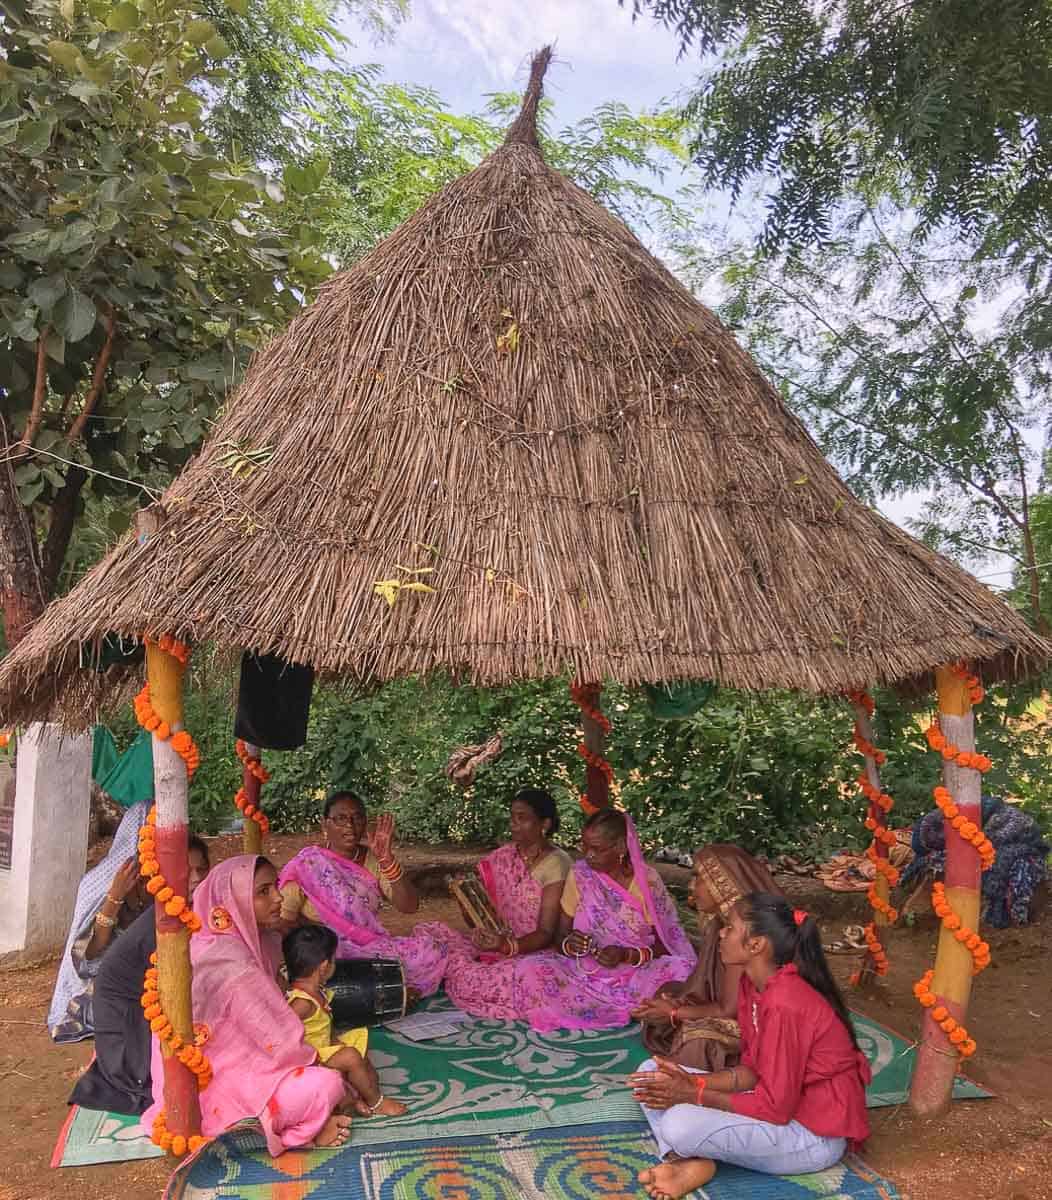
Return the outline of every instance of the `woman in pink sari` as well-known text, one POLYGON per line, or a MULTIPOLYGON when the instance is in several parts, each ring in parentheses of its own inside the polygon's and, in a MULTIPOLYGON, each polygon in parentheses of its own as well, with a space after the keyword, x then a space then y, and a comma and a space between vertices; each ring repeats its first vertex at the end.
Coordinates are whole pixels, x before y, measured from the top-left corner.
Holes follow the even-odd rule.
POLYGON ((279 881, 282 897, 282 916, 286 923, 313 922, 329 926, 339 937, 338 959, 392 958, 402 961, 407 986, 421 996, 437 992, 446 969, 446 943, 449 932, 442 924, 419 924, 408 937, 388 936, 377 916, 382 900, 387 899, 402 913, 415 913, 419 903, 417 894, 392 852, 394 821, 390 814, 379 817, 371 838, 367 837, 367 813, 363 801, 351 792, 338 792, 329 797, 324 808, 322 828, 326 845, 305 847, 282 870, 279 881))
MULTIPOLYGON (((345 1087, 341 1073, 316 1064, 317 1052, 304 1041, 304 1026, 287 1003, 276 974, 281 958, 281 902, 275 869, 265 858, 242 854, 219 864, 196 890, 192 904, 203 925, 191 942, 194 1024, 205 1034, 204 1051, 211 1063, 214 1077, 200 1095, 203 1134, 212 1138, 247 1117, 260 1119, 272 1156, 294 1147, 340 1145, 348 1138, 351 1121, 334 1110, 344 1101, 345 1087)), ((163 1068, 158 1040, 153 1038, 153 1104, 141 1118, 147 1131, 163 1107, 163 1068)))
POLYGON ((573 864, 568 854, 549 843, 549 837, 558 831, 559 819, 554 799, 547 791, 530 788, 515 794, 510 805, 511 842, 492 852, 479 862, 477 872, 507 933, 499 934, 484 930, 474 930, 470 942, 458 936, 450 941, 445 990, 457 1007, 477 1017, 514 1020, 518 1015, 514 1002, 514 985, 519 957, 550 947, 557 929, 564 882, 573 864))
POLYGON ((679 922, 673 902, 658 874, 644 863, 632 819, 619 810, 605 808, 589 817, 582 830, 583 859, 576 862, 562 892, 559 952, 550 951, 518 960, 512 1001, 518 1017, 542 1032, 561 1028, 596 1029, 617 1027, 630 1023, 632 1010, 666 984, 690 977, 697 957, 679 922))

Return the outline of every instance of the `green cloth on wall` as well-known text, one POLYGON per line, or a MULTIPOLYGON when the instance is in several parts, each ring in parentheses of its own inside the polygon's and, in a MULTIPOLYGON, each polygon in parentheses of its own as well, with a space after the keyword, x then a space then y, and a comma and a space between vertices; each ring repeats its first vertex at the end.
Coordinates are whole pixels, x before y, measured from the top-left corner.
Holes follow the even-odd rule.
POLYGON ((151 801, 154 797, 152 737, 145 729, 138 736, 131 746, 115 763, 107 775, 101 779, 95 778, 101 789, 125 808, 141 801, 151 801))
POLYGON ((104 725, 95 725, 93 732, 92 778, 98 785, 108 775, 120 758, 116 743, 110 731, 104 725))

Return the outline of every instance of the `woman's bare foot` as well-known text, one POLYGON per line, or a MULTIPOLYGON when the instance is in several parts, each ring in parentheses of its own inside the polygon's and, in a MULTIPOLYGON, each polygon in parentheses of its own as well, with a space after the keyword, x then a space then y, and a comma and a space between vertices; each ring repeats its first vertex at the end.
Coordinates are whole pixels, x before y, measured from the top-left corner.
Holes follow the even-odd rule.
POLYGON ((375 1108, 365 1104, 364 1116, 385 1116, 394 1117, 404 1115, 407 1111, 407 1105, 390 1098, 381 1097, 380 1102, 375 1108))
POLYGON ((677 1200, 710 1181, 716 1173, 716 1165, 711 1159, 693 1158, 665 1162, 639 1173, 638 1179, 648 1194, 655 1200, 677 1200))
POLYGON ((334 1113, 327 1121, 315 1139, 314 1146, 321 1148, 327 1148, 341 1146, 347 1141, 350 1135, 352 1122, 350 1117, 334 1113))

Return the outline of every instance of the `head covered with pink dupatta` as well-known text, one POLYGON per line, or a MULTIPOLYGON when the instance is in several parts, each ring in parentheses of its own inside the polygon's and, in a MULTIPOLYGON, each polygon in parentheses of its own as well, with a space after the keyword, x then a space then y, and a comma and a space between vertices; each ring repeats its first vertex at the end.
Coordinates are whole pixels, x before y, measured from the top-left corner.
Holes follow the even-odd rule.
POLYGON ((614 841, 624 838, 635 882, 643 898, 646 911, 653 915, 655 931, 663 946, 670 951, 675 951, 683 940, 682 930, 675 923, 674 915, 664 911, 663 907, 656 904, 634 822, 627 812, 610 807, 602 808, 585 822, 584 828, 596 828, 601 830, 609 840, 614 841))
POLYGON ((213 1080, 200 1099, 207 1126, 224 1128, 245 1117, 260 1115, 286 1074, 314 1063, 316 1052, 303 1041, 303 1025, 288 1004, 276 977, 281 951, 280 933, 258 928, 253 902, 257 864, 267 862, 252 855, 240 855, 224 861, 212 871, 194 894, 194 909, 203 924, 191 940, 194 1023, 206 1026, 207 1041, 203 1049, 213 1065, 213 1080))

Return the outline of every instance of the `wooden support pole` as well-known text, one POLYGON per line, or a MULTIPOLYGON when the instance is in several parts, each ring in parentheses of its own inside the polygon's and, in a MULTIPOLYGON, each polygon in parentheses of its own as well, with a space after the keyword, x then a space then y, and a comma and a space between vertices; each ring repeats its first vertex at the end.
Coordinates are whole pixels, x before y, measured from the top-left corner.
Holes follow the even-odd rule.
MULTIPOLYGON (((262 854, 263 844, 262 830, 260 824, 246 816, 243 821, 243 853, 258 855, 262 854)), ((254 805, 258 810, 260 803, 261 782, 245 765, 243 769, 242 787, 246 797, 246 805, 254 805)), ((246 742, 245 749, 249 758, 260 758, 260 747, 246 742)))
MULTIPOLYGON (((170 741, 153 736, 157 858, 162 875, 178 896, 188 896, 188 781, 185 763, 172 747, 170 741)), ((163 904, 155 903, 159 989, 162 1009, 185 1044, 193 1045, 189 931, 177 917, 168 917, 163 904)), ((196 1077, 162 1042, 166 1123, 169 1133, 186 1137, 200 1134, 201 1124, 196 1077)), ((147 642, 147 672, 152 708, 174 733, 183 729, 183 664, 154 644, 147 642)))
MULTIPOLYGON (((865 705, 853 701, 852 705, 859 732, 869 745, 875 745, 871 720, 865 705)), ((866 774, 870 784, 879 794, 882 790, 879 767, 874 758, 867 754, 864 758, 866 774)), ((889 902, 890 890, 887 878, 878 870, 874 880, 874 888, 877 896, 885 903, 889 902)), ((875 979, 874 961, 868 950, 860 971, 860 983, 867 983, 875 979)), ((885 912, 874 909, 871 919, 878 929, 888 927, 890 923, 885 912)), ((886 825, 885 815, 877 805, 871 802, 869 806, 869 816, 880 825, 886 825)), ((889 857, 888 847, 879 839, 875 839, 876 855, 884 860, 889 857)))
MULTIPOLYGON (((609 805, 609 781, 605 771, 589 762, 586 768, 586 794, 590 804, 598 808, 609 805)), ((586 711, 582 710, 583 743, 589 752, 605 760, 606 732, 604 726, 586 711)), ((599 683, 587 685, 583 696, 588 707, 594 710, 599 710, 602 689, 599 683)))
MULTIPOLYGON (((921 1035, 910 1090, 910 1107, 917 1115, 932 1116, 945 1112, 950 1106, 953 1082, 959 1062, 958 1052, 927 1009, 923 1018, 921 1035)), ((953 829, 948 821, 944 824, 946 900, 965 926, 979 931, 981 873, 979 852, 953 829)), ((965 1025, 973 975, 973 955, 944 925, 940 930, 931 990, 955 1020, 965 1025)), ((968 685, 960 674, 947 667, 936 670, 940 727, 947 740, 962 751, 975 750, 974 721, 968 685)), ((981 803, 981 777, 980 772, 943 761, 943 782, 963 818, 982 828, 981 803)))

